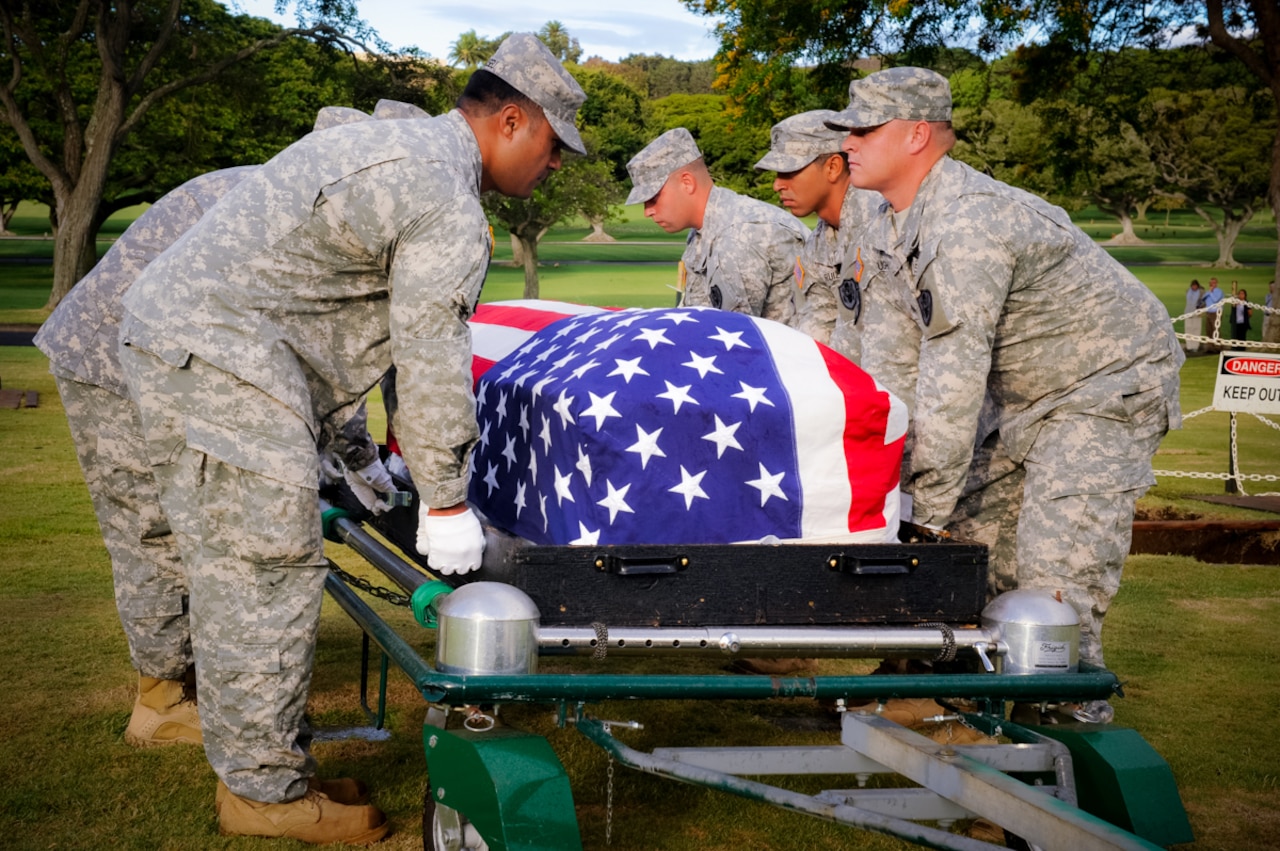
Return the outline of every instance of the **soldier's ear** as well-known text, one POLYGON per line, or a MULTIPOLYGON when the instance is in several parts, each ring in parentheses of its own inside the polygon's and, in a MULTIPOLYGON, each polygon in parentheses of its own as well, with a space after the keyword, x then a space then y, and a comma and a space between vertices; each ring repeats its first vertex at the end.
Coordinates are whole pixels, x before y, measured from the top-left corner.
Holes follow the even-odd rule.
POLYGON ((512 138, 517 130, 527 122, 528 118, 523 109, 515 103, 507 103, 497 113, 499 133, 505 138, 512 138))

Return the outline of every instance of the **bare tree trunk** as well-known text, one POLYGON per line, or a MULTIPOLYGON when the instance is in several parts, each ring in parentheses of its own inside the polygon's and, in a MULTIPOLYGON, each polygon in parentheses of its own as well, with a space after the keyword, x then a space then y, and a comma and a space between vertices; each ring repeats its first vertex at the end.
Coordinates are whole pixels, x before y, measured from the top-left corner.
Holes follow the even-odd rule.
POLYGON ((615 238, 606 233, 604 229, 605 220, 603 216, 587 218, 592 228, 592 233, 584 237, 582 241, 595 243, 604 242, 616 242, 615 238))
POLYGON ((1143 240, 1137 237, 1134 227, 1133 220, 1127 209, 1117 207, 1110 210, 1121 222, 1122 231, 1106 241, 1110 244, 1129 245, 1137 245, 1144 244, 1143 240))
POLYGON ((1222 211, 1222 224, 1217 223, 1208 212, 1197 205, 1196 212, 1213 227, 1213 235, 1217 240, 1217 259, 1210 264, 1217 269, 1243 269, 1244 264, 1235 260, 1235 242, 1244 228, 1253 217, 1253 211, 1248 211, 1239 219, 1226 210, 1222 211))
POLYGON ((1135 202, 1136 212, 1136 220, 1142 222, 1147 221, 1147 211, 1154 199, 1150 198, 1143 201, 1135 202))
POLYGON ((523 298, 528 299, 538 299, 540 289, 537 265, 538 251, 537 238, 520 237, 519 241, 522 250, 524 275, 525 281, 524 285, 523 298))
POLYGON ((88 174, 82 174, 73 191, 57 199, 58 213, 58 225, 56 230, 53 271, 53 286, 45 309, 53 310, 72 288, 96 263, 95 226, 95 215, 105 181, 93 181, 88 174))
POLYGON ((523 248, 520 238, 512 231, 510 235, 511 248, 513 253, 513 264, 522 265, 524 261, 523 248))
POLYGON ((16 212, 17 207, 20 202, 15 200, 11 202, 5 202, 0 205, 0 235, 13 235, 9 228, 9 226, 16 212))

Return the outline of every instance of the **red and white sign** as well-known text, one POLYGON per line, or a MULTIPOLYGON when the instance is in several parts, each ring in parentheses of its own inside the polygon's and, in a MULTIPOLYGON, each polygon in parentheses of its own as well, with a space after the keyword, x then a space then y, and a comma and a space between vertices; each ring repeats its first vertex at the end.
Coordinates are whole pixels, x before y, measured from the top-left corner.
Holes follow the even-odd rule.
POLYGON ((1214 406, 1216 410, 1268 414, 1280 414, 1280 355, 1249 353, 1233 353, 1225 352, 1221 354, 1214 397, 1214 406))

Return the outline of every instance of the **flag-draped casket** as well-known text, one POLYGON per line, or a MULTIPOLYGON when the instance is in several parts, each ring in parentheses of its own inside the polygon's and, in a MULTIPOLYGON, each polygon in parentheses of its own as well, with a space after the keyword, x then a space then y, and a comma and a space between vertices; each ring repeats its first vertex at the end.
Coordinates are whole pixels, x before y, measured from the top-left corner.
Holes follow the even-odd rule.
MULTIPOLYGON (((925 530, 899 526, 898 475, 907 420, 903 405, 849 361, 798 332, 774 323, 722 311, 695 309, 608 310, 554 302, 522 301, 480 305, 471 323, 480 442, 472 456, 470 501, 486 517, 489 544, 480 570, 447 581, 495 580, 519 586, 535 600, 544 624, 683 625, 975 622, 986 596, 986 552, 982 546, 946 540, 925 530)), ((428 564, 414 549, 418 510, 412 505, 371 519, 409 558, 428 564)), ((408 476, 394 453, 390 465, 408 476)))
POLYGON ((899 516, 898 476, 908 416, 902 403, 848 360, 801 333, 769 320, 704 308, 607 310, 545 301, 482 304, 471 321, 480 443, 473 454, 470 500, 493 525, 536 544, 581 545, 750 542, 764 540, 878 542, 896 540, 899 516))

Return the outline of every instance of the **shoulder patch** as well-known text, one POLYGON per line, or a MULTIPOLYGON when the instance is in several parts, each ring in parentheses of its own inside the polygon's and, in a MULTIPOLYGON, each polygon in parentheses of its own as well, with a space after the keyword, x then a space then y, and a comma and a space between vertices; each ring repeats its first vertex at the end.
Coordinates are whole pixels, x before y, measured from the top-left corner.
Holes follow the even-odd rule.
POLYGON ((861 296, 859 282, 853 278, 844 278, 840 283, 838 290, 840 301, 843 308, 852 313, 852 322, 856 325, 859 319, 861 310, 861 296))

